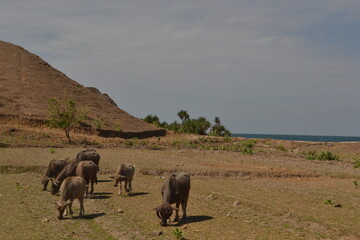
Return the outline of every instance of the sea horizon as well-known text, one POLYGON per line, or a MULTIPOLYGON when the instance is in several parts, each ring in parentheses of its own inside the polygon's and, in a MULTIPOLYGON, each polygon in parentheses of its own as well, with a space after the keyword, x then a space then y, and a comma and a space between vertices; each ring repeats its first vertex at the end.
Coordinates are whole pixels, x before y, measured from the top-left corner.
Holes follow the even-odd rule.
POLYGON ((239 133, 234 133, 230 136, 235 137, 253 138, 266 139, 284 140, 297 141, 302 141, 321 142, 360 142, 360 136, 342 136, 320 135, 310 135, 282 134, 259 134, 239 133))

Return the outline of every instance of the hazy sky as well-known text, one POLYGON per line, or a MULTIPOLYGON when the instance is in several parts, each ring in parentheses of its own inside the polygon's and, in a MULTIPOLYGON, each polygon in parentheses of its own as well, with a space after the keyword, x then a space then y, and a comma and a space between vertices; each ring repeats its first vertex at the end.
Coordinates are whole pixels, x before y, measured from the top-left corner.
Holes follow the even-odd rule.
POLYGON ((154 0, 64 0, 60 1, 42 0, 2 0, 0 7, 0 39, 21 46, 44 59, 54 67, 81 84, 98 88, 101 92, 109 94, 119 107, 137 117, 142 118, 149 114, 156 114, 164 121, 171 122, 178 119, 177 113, 184 108, 193 118, 203 116, 212 121, 215 116, 219 116, 225 126, 232 132, 251 133, 345 135, 360 136, 360 0, 352 0, 171 0, 162 1, 154 0))

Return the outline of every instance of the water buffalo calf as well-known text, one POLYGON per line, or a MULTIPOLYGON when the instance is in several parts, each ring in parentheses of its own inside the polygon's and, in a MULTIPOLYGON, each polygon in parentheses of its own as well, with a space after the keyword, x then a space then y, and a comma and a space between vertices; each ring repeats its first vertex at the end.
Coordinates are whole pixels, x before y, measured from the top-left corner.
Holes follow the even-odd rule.
POLYGON ((122 181, 125 181, 125 191, 129 193, 133 192, 132 191, 132 182, 135 171, 135 166, 130 164, 121 164, 118 168, 116 173, 114 177, 114 187, 117 187, 118 183, 120 184, 119 189, 119 195, 123 194, 122 193, 122 181))
POLYGON ((63 215, 65 210, 66 210, 66 215, 71 215, 73 214, 72 207, 73 200, 77 198, 79 200, 80 204, 80 209, 79 216, 81 217, 85 212, 83 204, 84 196, 85 192, 86 184, 84 179, 78 176, 73 176, 71 177, 67 177, 62 183, 60 189, 60 197, 59 201, 55 203, 57 207, 59 214, 58 219, 63 219, 63 215), (70 202, 66 201, 70 200, 70 202))

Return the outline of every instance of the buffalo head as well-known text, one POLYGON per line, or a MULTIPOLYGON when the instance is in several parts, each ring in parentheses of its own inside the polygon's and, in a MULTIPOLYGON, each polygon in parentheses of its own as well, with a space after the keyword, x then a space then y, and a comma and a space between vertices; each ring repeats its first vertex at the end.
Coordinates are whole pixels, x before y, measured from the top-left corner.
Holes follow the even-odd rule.
POLYGON ((120 175, 118 174, 114 176, 114 185, 112 186, 117 187, 119 182, 120 184, 121 182, 126 180, 126 177, 122 175, 120 175))
POLYGON ((59 192, 60 187, 60 183, 59 183, 55 181, 52 182, 51 194, 54 195, 59 192))
POLYGON ((156 215, 161 219, 160 225, 163 226, 167 226, 167 221, 171 216, 173 212, 173 210, 178 210, 178 208, 175 208, 170 205, 171 204, 166 203, 162 203, 162 204, 154 209, 156 211, 156 215))
POLYGON ((64 212, 66 208, 69 204, 70 203, 62 203, 56 202, 55 204, 58 210, 59 214, 58 218, 59 220, 63 219, 64 212))

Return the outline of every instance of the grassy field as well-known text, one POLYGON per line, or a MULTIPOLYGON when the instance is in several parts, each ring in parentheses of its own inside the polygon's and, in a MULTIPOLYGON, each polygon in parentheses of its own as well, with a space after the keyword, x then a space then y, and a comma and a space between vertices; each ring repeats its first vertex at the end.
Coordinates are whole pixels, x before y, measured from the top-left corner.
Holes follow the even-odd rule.
MULTIPOLYGON (((223 151, 192 148, 169 148, 158 150, 118 147, 108 147, 96 150, 101 154, 99 182, 95 187, 95 195, 84 202, 86 216, 78 219, 79 204, 76 200, 74 204, 75 215, 59 221, 54 203, 59 197, 43 191, 40 180, 50 159, 72 157, 83 148, 72 147, 52 149, 48 147, 0 148, 0 199, 2 203, 0 210, 0 239, 177 239, 173 232, 176 228, 182 231, 184 239, 359 239, 360 193, 356 186, 359 169, 354 168, 353 161, 348 151, 340 152, 342 161, 329 161, 309 160, 301 156, 295 148, 285 151, 281 149, 270 154, 265 146, 250 156, 237 151, 223 151), (180 223, 172 223, 167 227, 161 227, 153 209, 161 202, 160 190, 165 177, 170 171, 188 171, 192 176, 190 196, 188 207, 188 219, 180 223), (120 163, 131 163, 136 165, 136 172, 133 184, 133 195, 118 196, 110 177, 120 163)), ((334 150, 348 149, 345 147, 332 146, 334 150)))

